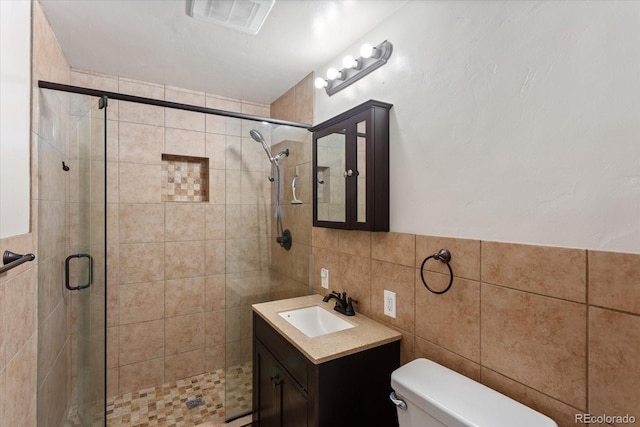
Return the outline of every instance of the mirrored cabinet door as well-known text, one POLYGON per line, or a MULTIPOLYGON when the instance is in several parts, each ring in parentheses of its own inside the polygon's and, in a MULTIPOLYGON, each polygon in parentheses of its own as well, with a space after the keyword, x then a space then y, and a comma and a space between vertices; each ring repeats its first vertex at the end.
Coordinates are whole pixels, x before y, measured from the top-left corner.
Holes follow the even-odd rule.
POLYGON ((346 222, 346 195, 345 180, 343 176, 346 160, 346 129, 341 129, 336 132, 334 132, 317 139, 317 159, 315 171, 316 177, 316 197, 317 217, 319 221, 346 222))
POLYGON ((393 105, 371 100, 316 126, 310 129, 313 133, 313 172, 316 178, 313 183, 314 205, 314 226, 321 227, 376 231, 389 231, 389 110, 393 105))

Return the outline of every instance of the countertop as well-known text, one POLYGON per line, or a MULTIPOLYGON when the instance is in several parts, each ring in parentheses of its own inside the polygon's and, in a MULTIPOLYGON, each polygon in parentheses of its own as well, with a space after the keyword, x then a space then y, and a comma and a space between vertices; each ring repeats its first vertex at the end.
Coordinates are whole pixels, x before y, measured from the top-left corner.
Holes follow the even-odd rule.
POLYGON ((309 359, 313 364, 320 364, 347 355, 352 354, 381 345, 400 340, 400 333, 382 324, 359 313, 354 316, 345 316, 333 310, 334 300, 324 303, 321 295, 310 295, 301 297, 279 300, 256 304, 252 306, 253 310, 309 359), (307 307, 318 306, 356 326, 352 328, 312 338, 308 337, 281 317, 278 313, 284 311, 307 307))

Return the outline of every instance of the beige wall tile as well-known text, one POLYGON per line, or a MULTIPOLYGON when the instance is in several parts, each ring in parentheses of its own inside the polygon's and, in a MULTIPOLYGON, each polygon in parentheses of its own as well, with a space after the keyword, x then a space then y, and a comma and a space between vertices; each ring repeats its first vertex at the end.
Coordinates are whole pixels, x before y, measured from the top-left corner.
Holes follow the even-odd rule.
POLYGON ((166 345, 166 355, 172 355, 205 348, 205 320, 204 313, 167 318, 165 321, 166 345))
MULTIPOLYGON (((419 269, 426 257, 436 254, 440 249, 448 249, 451 254, 451 260, 450 265, 454 273, 454 276, 478 281, 480 280, 480 241, 476 240, 423 236, 416 236, 416 253, 415 266, 419 269)), ((425 263, 424 270, 433 271, 449 275, 448 269, 444 263, 431 259, 425 263)))
POLYGON ((295 109, 296 105, 295 88, 292 88, 286 92, 271 104, 271 117, 277 119, 282 120, 295 121, 295 109))
POLYGON ((357 231, 339 230, 339 242, 338 251, 361 257, 371 258, 372 250, 372 245, 373 235, 377 234, 365 231, 357 231))
POLYGON ((10 391, 7 395, 3 395, 1 399, 5 401, 5 412, 2 422, 9 426, 20 426, 26 415, 25 410, 25 402, 31 402, 32 399, 36 392, 36 380, 37 334, 33 334, 29 339, 18 351, 13 358, 8 360, 5 372, 5 378, 7 390, 10 391))
POLYGON ((205 372, 205 348, 188 352, 165 357, 165 381, 173 381, 190 377, 201 374, 205 372))
POLYGON ((205 367, 207 371, 213 371, 219 369, 225 368, 225 345, 216 345, 218 346, 208 347, 205 350, 205 367))
POLYGON ((164 382, 164 357, 150 360, 119 367, 119 394, 122 394, 161 384, 164 382))
POLYGON ((205 205, 198 203, 165 203, 166 215, 166 241, 174 241, 204 240, 205 236, 205 205))
POLYGON ((221 170, 209 169, 209 193, 210 191, 209 200, 210 204, 223 205, 226 203, 226 172, 221 170))
POLYGON ((119 206, 119 211, 118 215, 119 221, 118 227, 120 243, 142 243, 163 242, 165 238, 165 205, 161 203, 149 204, 135 204, 121 203, 119 206))
POLYGON ((191 105, 195 106, 204 107, 205 105, 205 92, 194 91, 176 87, 170 86, 165 86, 165 96, 167 101, 191 105))
POLYGON ((317 227, 313 227, 312 232, 313 246, 318 248, 331 249, 336 251, 338 250, 340 235, 340 230, 336 230, 327 228, 317 227))
POLYGON ((226 207, 223 205, 212 205, 210 204, 205 206, 205 236, 207 240, 220 240, 225 238, 226 232, 226 207))
POLYGON ((206 347, 213 347, 217 345, 224 344, 225 340, 225 309, 220 309, 218 310, 210 311, 205 314, 205 341, 206 347))
POLYGON ((120 163, 119 168, 119 201, 122 203, 161 203, 161 165, 148 165, 128 163, 120 163))
POLYGON ((116 396, 119 394, 119 368, 115 367, 117 368, 108 369, 106 373, 106 397, 108 398, 116 396))
POLYGON ((120 317, 120 325, 132 323, 138 323, 153 320, 162 319, 165 314, 164 306, 165 302, 165 281, 161 281, 138 283, 122 285, 119 290, 119 295, 120 307, 119 311, 120 317))
POLYGON ((634 416, 636 420, 640 420, 640 361, 640 316, 626 314, 598 308, 592 307, 589 310, 589 413, 594 414, 623 415, 628 414, 634 416))
POLYGON ((390 262, 407 266, 413 267, 415 263, 415 249, 416 238, 414 234, 398 233, 393 232, 389 233, 372 233, 371 256, 374 259, 390 262))
POLYGON ((100 90, 114 92, 118 92, 118 79, 116 76, 84 70, 76 69, 75 68, 70 71, 71 83, 72 85, 77 86, 100 90))
POLYGON ((176 242, 165 242, 165 269, 166 279, 175 279, 191 277, 199 277, 205 275, 205 240, 200 241, 176 242))
MULTIPOLYGON (((415 287, 416 335, 475 362, 480 363, 480 283, 459 278, 454 280, 455 284, 450 290, 443 294, 434 294, 430 292, 423 286, 419 272, 416 272, 415 287)), ((439 276, 444 283, 449 281, 448 275, 442 275, 432 272, 427 280, 431 281, 430 286, 435 284, 433 278, 439 276)))
POLYGON ((205 277, 205 310, 219 310, 225 308, 225 275, 210 275, 205 277))
POLYGON ((486 284, 481 285, 481 349, 482 365, 579 409, 586 409, 586 306, 579 304, 486 284))
POLYGON ((206 255, 205 257, 206 261, 205 272, 207 276, 225 274, 226 270, 226 244, 224 240, 207 240, 205 248, 206 250, 206 255))
POLYGON ((490 283, 549 296, 580 302, 586 302, 586 251, 575 249, 537 246, 483 241, 481 245, 482 254, 481 267, 482 282, 490 283))
POLYGON ((160 100, 165 100, 165 89, 163 85, 137 80, 119 77, 119 91, 125 94, 160 100))
POLYGON ((163 243, 145 243, 141 244, 121 244, 119 248, 119 271, 121 284, 156 281, 164 279, 165 263, 164 265, 165 253, 165 248, 163 243))
MULTIPOLYGON (((359 301, 354 307, 355 311, 368 315, 372 314, 371 303, 371 259, 358 257, 353 255, 341 255, 339 262, 338 274, 341 276, 341 282, 342 288, 336 288, 335 285, 329 285, 330 290, 337 290, 339 292, 347 292, 347 296, 359 301)), ((333 278, 337 277, 334 273, 333 278)))
POLYGON ((421 338, 417 337, 415 339, 416 343, 415 358, 426 358, 444 366, 470 378, 476 381, 480 381, 480 365, 457 354, 421 338))
MULTIPOLYGON (((157 165, 162 163, 162 155, 165 143, 165 134, 163 126, 156 126, 133 123, 122 122, 117 129, 118 135, 118 157, 121 162, 151 164, 157 165)), ((114 131, 110 128, 108 134, 110 134, 114 131)))
POLYGON ((107 354, 107 360, 106 365, 107 369, 117 368, 119 364, 119 327, 107 327, 107 342, 106 346, 107 354))
POLYGON ((415 329, 415 286, 414 282, 415 268, 373 260, 371 262, 371 313, 373 317, 400 329, 414 333, 415 329), (384 315, 384 290, 389 290, 396 293, 396 319, 384 315))
POLYGON ((184 156, 201 157, 205 157, 205 133, 202 131, 166 128, 165 133, 165 143, 164 152, 170 154, 184 156))
POLYGON ((205 307, 205 277, 194 277, 166 281, 165 313, 167 317, 173 317, 181 315, 197 313, 204 311, 205 307))
POLYGON ((295 122, 312 124, 314 116, 314 98, 316 91, 313 83, 314 79, 314 73, 310 73, 295 86, 295 122))
POLYGON ((205 136, 205 156, 209 158, 209 167, 212 169, 219 169, 224 170, 226 166, 226 155, 225 151, 226 147, 226 140, 225 135, 211 133, 207 133, 205 136))
POLYGON ((161 107, 151 105, 141 104, 124 101, 120 101, 118 105, 119 110, 118 115, 121 126, 123 122, 137 123, 158 126, 164 126, 165 120, 164 113, 164 109, 161 107))
MULTIPOLYGON (((37 330, 37 304, 38 300, 37 279, 37 269, 29 267, 26 271, 14 277, 1 285, 4 289, 4 303, 3 307, 4 323, 4 328, 1 333, 6 334, 4 338, 4 348, 6 361, 11 360, 37 330)), ((1 355, 0 360, 5 360, 1 355)))
POLYGON ((241 106, 241 111, 242 113, 256 116, 261 117, 270 117, 270 105, 258 104, 248 101, 243 100, 241 106))
POLYGON ((597 251, 588 251, 588 264, 589 304, 640 314, 640 255, 597 251))
POLYGON ((575 414, 581 412, 574 408, 535 390, 508 378, 496 372, 486 368, 482 368, 482 383, 487 386, 549 417, 557 423, 559 427, 570 427, 578 425, 575 421, 575 414))
MULTIPOLYGON (((37 343, 38 347, 38 371, 44 373, 49 372, 62 348, 70 333, 70 328, 67 309, 67 305, 63 302, 60 302, 50 315, 38 328, 39 339, 37 343)), ((11 358, 7 357, 7 363, 11 358)))
MULTIPOLYGON (((165 353, 165 320, 156 320, 147 322, 124 325, 119 327, 119 360, 121 366, 163 357, 165 353)), ((120 377, 121 386, 123 380, 122 375, 120 377)))

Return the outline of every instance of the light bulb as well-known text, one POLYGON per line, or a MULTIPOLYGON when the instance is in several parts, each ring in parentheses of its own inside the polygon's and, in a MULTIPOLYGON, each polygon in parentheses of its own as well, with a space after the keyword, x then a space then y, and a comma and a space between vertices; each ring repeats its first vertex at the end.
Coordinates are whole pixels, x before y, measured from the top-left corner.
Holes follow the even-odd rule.
POLYGON ((352 68, 356 68, 358 64, 357 60, 355 60, 352 56, 348 55, 343 58, 343 62, 342 63, 344 68, 348 68, 346 69, 352 68))
POLYGON ((370 44, 363 44, 360 50, 360 53, 363 58, 369 58, 375 55, 374 54, 375 50, 377 49, 370 44))
POLYGON ((326 80, 320 77, 319 77, 315 79, 314 84, 317 89, 321 89, 327 87, 328 84, 326 80))
POLYGON ((327 71, 326 75, 329 80, 334 80, 338 78, 341 78, 341 72, 334 68, 329 68, 327 71))

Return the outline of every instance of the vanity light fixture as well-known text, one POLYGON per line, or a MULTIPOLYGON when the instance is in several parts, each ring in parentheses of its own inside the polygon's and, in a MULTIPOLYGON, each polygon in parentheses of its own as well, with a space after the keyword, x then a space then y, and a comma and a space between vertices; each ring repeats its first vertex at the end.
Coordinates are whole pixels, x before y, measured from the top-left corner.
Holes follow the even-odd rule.
POLYGON ((360 52, 361 56, 357 59, 350 56, 345 56, 342 62, 343 67, 340 71, 335 68, 329 68, 326 75, 327 79, 320 77, 316 78, 314 82, 315 87, 319 89, 324 88, 327 94, 331 96, 343 89, 385 64, 391 55, 393 48, 392 44, 386 40, 376 46, 366 44, 361 47, 360 52))

